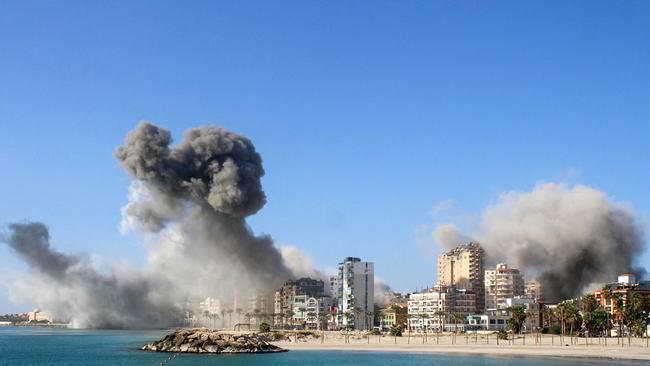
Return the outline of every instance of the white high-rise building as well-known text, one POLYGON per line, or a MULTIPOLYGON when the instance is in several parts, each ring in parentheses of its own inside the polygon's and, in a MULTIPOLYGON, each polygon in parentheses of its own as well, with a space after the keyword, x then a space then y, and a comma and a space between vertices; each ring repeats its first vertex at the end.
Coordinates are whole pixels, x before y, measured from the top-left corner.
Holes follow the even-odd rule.
POLYGON ((487 310, 504 309, 508 307, 506 300, 513 297, 524 295, 524 283, 523 276, 518 269, 510 268, 504 263, 500 263, 494 268, 486 270, 484 275, 485 281, 485 307, 487 310))
POLYGON ((338 307, 338 317, 337 322, 339 327, 359 329, 370 329, 372 325, 374 306, 374 264, 371 262, 362 262, 359 258, 351 257, 347 257, 339 264, 337 281, 331 281, 337 284, 336 293, 332 296, 336 298, 338 307))

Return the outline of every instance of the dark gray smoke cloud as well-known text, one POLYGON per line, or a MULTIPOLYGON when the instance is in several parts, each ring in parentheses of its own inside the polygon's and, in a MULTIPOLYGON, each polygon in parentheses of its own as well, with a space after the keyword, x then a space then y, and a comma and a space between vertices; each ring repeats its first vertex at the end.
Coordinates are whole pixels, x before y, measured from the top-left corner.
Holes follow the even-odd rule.
POLYGON ((170 148, 171 137, 168 131, 148 123, 141 123, 136 129, 128 134, 124 145, 115 151, 115 155, 125 169, 146 186, 151 194, 150 199, 133 202, 127 212, 141 223, 144 230, 159 231, 168 221, 177 219, 189 209, 190 213, 183 218, 186 235, 192 237, 197 246, 218 248, 221 255, 228 255, 230 259, 238 261, 267 281, 281 281, 291 275, 291 271, 286 267, 280 254, 269 237, 255 237, 247 226, 244 218, 259 211, 264 205, 266 200, 260 181, 264 173, 260 156, 248 138, 221 128, 209 126, 189 130, 176 148, 170 148))
POLYGON ((41 269, 43 273, 55 278, 59 278, 63 277, 71 266, 79 262, 79 258, 60 253, 50 248, 50 238, 48 229, 44 224, 38 223, 17 223, 9 225, 10 235, 6 240, 10 247, 24 260, 31 266, 41 269))
POLYGON ((11 224, 5 240, 34 270, 35 276, 29 279, 32 283, 23 287, 43 309, 63 321, 69 321, 76 327, 146 328, 177 325, 183 309, 189 303, 195 304, 209 296, 220 300, 223 309, 247 308, 249 295, 264 293, 275 288, 284 280, 305 273, 316 273, 297 249, 278 251, 269 235, 255 236, 246 223, 245 218, 259 211, 266 202, 260 179, 264 174, 260 156, 247 138, 216 127, 208 126, 189 130, 177 146, 173 148, 170 132, 149 123, 142 123, 127 136, 123 146, 116 149, 115 156, 133 179, 129 203, 123 210, 123 228, 142 231, 149 252, 146 265, 141 271, 125 266, 115 267, 108 273, 99 273, 86 258, 61 254, 51 248, 47 228, 39 223, 11 224), (31 285, 39 286, 39 291, 30 291, 31 285))
MULTIPOLYGON (((582 185, 567 187, 561 184, 548 183, 536 186, 531 192, 509 192, 502 195, 497 203, 484 212, 477 232, 470 236, 479 240, 491 262, 506 261, 512 266, 525 270, 529 275, 538 276, 547 300, 559 300, 578 296, 588 289, 616 280, 617 273, 632 271, 643 275, 644 270, 635 266, 635 260, 642 251, 644 246, 643 229, 635 217, 633 210, 630 206, 612 201, 601 191, 582 185)), ((452 231, 452 226, 445 227, 452 231)))

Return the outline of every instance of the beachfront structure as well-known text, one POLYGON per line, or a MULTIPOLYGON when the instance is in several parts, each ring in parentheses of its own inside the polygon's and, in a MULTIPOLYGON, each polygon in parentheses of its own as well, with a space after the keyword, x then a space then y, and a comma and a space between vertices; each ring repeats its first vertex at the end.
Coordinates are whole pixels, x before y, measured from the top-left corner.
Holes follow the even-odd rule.
POLYGON ((484 278, 485 296, 485 310, 491 310, 507 308, 506 299, 524 295, 524 283, 523 276, 519 270, 514 268, 510 268, 504 263, 498 263, 496 267, 485 270, 484 278))
MULTIPOLYGON (((470 331, 483 330, 495 331, 502 330, 508 330, 508 320, 513 316, 509 308, 505 309, 489 309, 483 314, 471 314, 466 317, 466 330, 470 331)), ((532 299, 525 297, 510 298, 506 302, 512 307, 517 306, 521 306, 525 309, 526 317, 522 325, 522 332, 530 332, 540 329, 541 320, 540 305, 532 299)))
POLYGON ((464 318, 471 314, 473 314, 476 308, 476 294, 470 290, 464 289, 458 289, 453 286, 437 286, 433 288, 411 294, 410 293, 408 305, 408 325, 412 331, 434 331, 464 329, 464 318))
POLYGON ((338 309, 337 324, 339 328, 358 329, 368 329, 372 327, 372 314, 374 311, 374 264, 371 262, 363 262, 360 258, 352 257, 347 257, 338 265, 338 277, 336 280, 337 287, 333 295, 336 299, 338 309))
POLYGON ((32 311, 27 313, 27 318, 29 322, 53 322, 52 318, 49 314, 45 313, 39 309, 37 308, 32 311))
POLYGON ((451 300, 448 292, 441 285, 431 289, 427 289, 421 292, 416 292, 409 295, 408 308, 408 326, 410 330, 418 332, 426 330, 429 331, 440 331, 444 327, 445 319, 451 307, 451 300))
POLYGON ((379 314, 379 318, 380 326, 381 330, 385 331, 389 331, 392 327, 397 326, 405 327, 407 325, 408 307, 408 300, 405 306, 394 305, 390 307, 382 309, 379 314))
POLYGON ((323 296, 319 297, 310 297, 305 300, 305 318, 304 329, 319 330, 329 329, 329 322, 330 316, 329 316, 332 305, 332 298, 329 296, 323 296))
POLYGON ((273 306, 274 320, 276 324, 280 324, 294 326, 304 326, 307 321, 307 314, 306 305, 309 298, 321 299, 324 295, 325 286, 324 281, 305 277, 295 280, 289 280, 285 281, 281 288, 276 291, 274 297, 273 306))
POLYGON ((483 312, 485 304, 484 283, 485 252, 478 243, 473 242, 468 244, 457 247, 440 255, 437 262, 438 266, 438 285, 443 286, 452 286, 458 289, 465 289, 474 293, 476 297, 476 305, 475 312, 479 313, 483 312))

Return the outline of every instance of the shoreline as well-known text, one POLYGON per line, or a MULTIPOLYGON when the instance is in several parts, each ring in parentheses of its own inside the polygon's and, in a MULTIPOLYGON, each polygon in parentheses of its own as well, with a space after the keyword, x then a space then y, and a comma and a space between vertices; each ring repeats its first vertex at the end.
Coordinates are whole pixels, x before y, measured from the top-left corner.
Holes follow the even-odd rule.
MULTIPOLYGON (((327 333, 324 344, 318 338, 295 342, 281 341, 271 343, 291 351, 333 351, 416 353, 459 355, 477 355, 501 357, 523 357, 578 358, 582 359, 641 362, 650 360, 650 352, 645 339, 636 339, 630 347, 626 342, 622 348, 615 338, 610 338, 608 346, 601 344, 588 344, 582 343, 571 345, 562 345, 550 336, 541 337, 538 344, 531 336, 527 344, 522 344, 522 339, 516 340, 517 344, 496 344, 494 338, 487 339, 487 343, 474 343, 474 337, 458 337, 460 344, 451 344, 451 337, 440 337, 437 344, 435 337, 430 337, 424 344, 421 336, 411 337, 409 344, 406 337, 398 337, 396 345, 394 337, 385 337, 371 336, 370 343, 366 337, 351 339, 346 344, 342 337, 327 333)), ((582 337, 579 342, 586 341, 582 337)))

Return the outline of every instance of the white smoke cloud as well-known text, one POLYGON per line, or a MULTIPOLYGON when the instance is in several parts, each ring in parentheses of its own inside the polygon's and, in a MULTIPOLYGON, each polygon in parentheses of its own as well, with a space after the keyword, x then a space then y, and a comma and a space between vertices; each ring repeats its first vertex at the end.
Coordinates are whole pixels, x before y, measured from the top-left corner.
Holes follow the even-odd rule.
POLYGON ((440 245, 447 248, 452 248, 465 243, 472 241, 470 237, 463 234, 455 225, 450 223, 446 223, 438 226, 434 229, 432 234, 435 241, 440 245))
POLYGON ((298 248, 290 245, 286 245, 279 248, 284 262, 287 267, 291 269, 291 271, 295 277, 307 277, 324 280, 328 280, 327 276, 316 267, 313 261, 313 259, 298 248))

